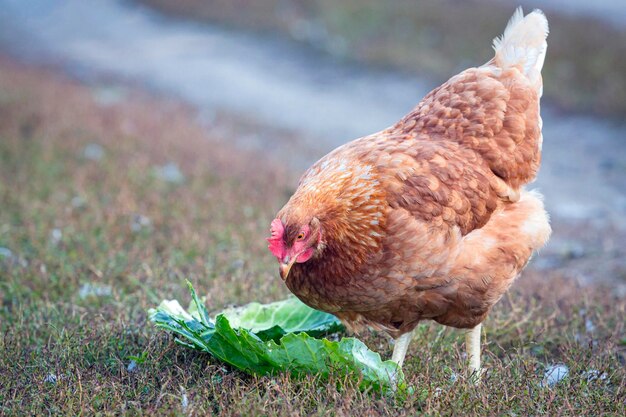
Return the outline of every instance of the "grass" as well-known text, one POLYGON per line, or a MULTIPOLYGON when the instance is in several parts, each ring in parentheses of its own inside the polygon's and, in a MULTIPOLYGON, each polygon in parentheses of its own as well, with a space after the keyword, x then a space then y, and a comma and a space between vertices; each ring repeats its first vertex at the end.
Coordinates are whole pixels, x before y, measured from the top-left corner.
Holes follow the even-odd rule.
MULTIPOLYGON (((492 57, 491 40, 500 35, 518 3, 489 0, 457 1, 452 0, 432 1, 396 0, 383 2, 376 0, 269 0, 257 1, 237 0, 141 0, 147 4, 167 13, 203 21, 217 22, 255 30, 277 32, 339 56, 382 66, 391 67, 430 76, 436 85, 469 66, 481 65, 492 57)), ((546 98, 563 109, 609 116, 622 120, 626 112, 626 32, 597 19, 573 16, 548 11, 550 26, 549 48, 543 73, 546 98)))
MULTIPOLYGON (((282 375, 259 378, 243 375, 203 355, 175 345, 172 338, 148 324, 146 311, 165 298, 188 300, 185 279, 190 279, 213 310, 254 300, 266 303, 288 295, 264 242, 271 218, 287 197, 294 179, 277 164, 228 146, 229 138, 219 136, 225 129, 202 129, 193 110, 175 102, 126 89, 117 102, 102 102, 102 87, 80 85, 44 70, 21 67, 0 57, 0 377, 0 415, 143 415, 339 415, 626 415, 625 329, 626 301, 613 295, 609 288, 579 287, 571 277, 529 269, 488 318, 483 353, 487 372, 477 388, 466 380, 461 332, 424 322, 409 350, 405 372, 416 393, 406 399, 359 392, 355 383, 337 374, 324 384, 313 376, 301 381, 282 375), (540 386, 547 366, 559 363, 569 366, 569 376, 551 388, 540 386), (173 162, 186 179, 173 183, 159 176, 158 168, 173 162), (603 378, 588 380, 590 370, 597 370, 603 378)), ((391 352, 386 338, 373 332, 360 335, 367 345, 388 357, 391 352)))

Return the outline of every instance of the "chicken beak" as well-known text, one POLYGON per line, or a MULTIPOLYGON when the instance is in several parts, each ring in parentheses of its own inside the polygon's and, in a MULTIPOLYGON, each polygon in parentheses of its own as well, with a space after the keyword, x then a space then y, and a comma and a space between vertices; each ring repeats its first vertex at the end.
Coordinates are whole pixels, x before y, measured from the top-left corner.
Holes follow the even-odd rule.
POLYGON ((280 262, 279 271, 281 279, 284 281, 286 280, 290 270, 294 263, 296 259, 296 257, 293 257, 291 260, 285 263, 280 262))

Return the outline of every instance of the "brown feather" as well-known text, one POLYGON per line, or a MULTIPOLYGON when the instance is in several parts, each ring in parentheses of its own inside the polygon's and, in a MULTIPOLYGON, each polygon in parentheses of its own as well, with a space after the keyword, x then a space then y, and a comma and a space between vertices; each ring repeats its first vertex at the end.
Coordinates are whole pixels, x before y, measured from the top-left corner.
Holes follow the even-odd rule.
POLYGON ((481 322, 523 269, 533 252, 545 244, 550 234, 549 222, 539 194, 520 188, 535 178, 541 159, 540 76, 533 72, 532 83, 519 66, 500 68, 491 61, 484 66, 466 70, 431 92, 405 117, 389 129, 351 142, 338 148, 313 165, 303 176, 296 192, 277 216, 286 226, 287 241, 313 218, 319 221, 322 239, 313 258, 307 262, 294 264, 286 280, 288 288, 307 304, 335 314, 353 328, 366 324, 388 331, 394 337, 413 329, 421 319, 431 319, 446 325, 463 328, 473 327, 481 322))

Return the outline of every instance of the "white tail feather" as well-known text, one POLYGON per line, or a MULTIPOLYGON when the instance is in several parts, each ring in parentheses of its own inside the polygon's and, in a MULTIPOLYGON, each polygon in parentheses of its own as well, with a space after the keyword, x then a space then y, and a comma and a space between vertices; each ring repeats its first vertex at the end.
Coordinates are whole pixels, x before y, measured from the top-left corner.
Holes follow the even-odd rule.
POLYGON ((524 17, 522 8, 519 7, 512 16, 502 36, 494 39, 493 44, 495 51, 495 64, 501 68, 517 67, 532 81, 537 80, 541 73, 547 49, 547 36, 549 32, 548 23, 546 18, 542 11, 537 9, 524 17))

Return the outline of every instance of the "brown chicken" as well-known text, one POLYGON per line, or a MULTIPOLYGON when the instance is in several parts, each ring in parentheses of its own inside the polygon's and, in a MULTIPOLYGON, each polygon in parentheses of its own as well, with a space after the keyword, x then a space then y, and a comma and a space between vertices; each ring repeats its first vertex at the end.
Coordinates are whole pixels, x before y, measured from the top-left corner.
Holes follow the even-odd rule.
POLYGON ((547 45, 548 23, 539 9, 524 17, 520 8, 511 19, 502 37, 494 40, 495 57, 483 66, 465 70, 428 94, 407 116, 386 130, 356 140, 339 147, 314 164, 301 178, 299 188, 272 221, 269 248, 279 261, 280 275, 291 291, 309 306, 337 315, 352 330, 365 324, 387 332, 396 339, 392 359, 402 366, 412 331, 421 319, 431 319, 443 325, 467 329, 466 342, 472 372, 480 370, 480 325, 496 302, 501 298, 528 262, 532 254, 546 243, 551 231, 540 193, 522 188, 534 179, 540 164, 542 139, 539 101, 542 94, 541 72, 547 45))

